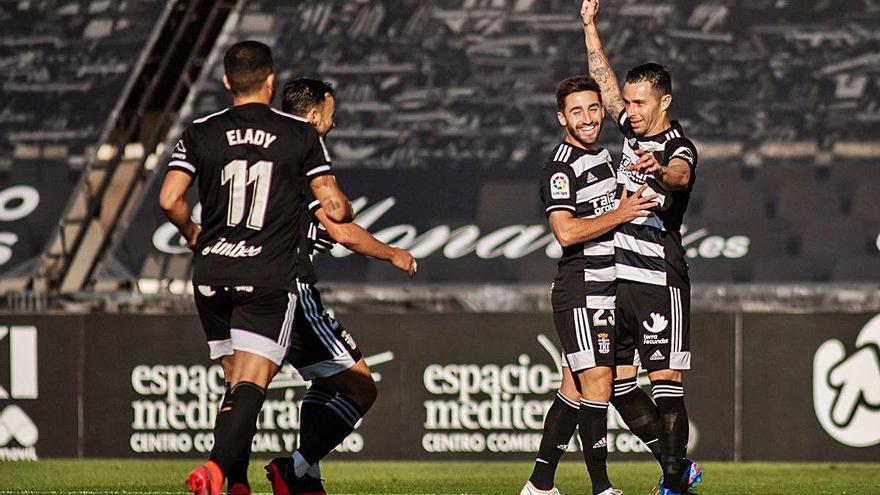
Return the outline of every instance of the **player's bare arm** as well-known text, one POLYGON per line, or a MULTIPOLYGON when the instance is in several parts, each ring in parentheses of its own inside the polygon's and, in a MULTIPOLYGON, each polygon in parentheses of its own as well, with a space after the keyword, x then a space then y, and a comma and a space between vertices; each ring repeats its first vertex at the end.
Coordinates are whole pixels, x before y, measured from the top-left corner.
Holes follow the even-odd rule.
POLYGON ((165 177, 159 194, 159 204, 169 221, 176 227, 187 242, 188 248, 193 249, 197 242, 198 235, 201 229, 199 225, 192 221, 191 214, 191 208, 185 197, 186 192, 192 182, 192 178, 189 174, 175 170, 170 170, 165 177))
POLYGON ((686 161, 679 158, 674 158, 670 160, 667 166, 660 165, 653 153, 640 150, 635 152, 641 156, 637 162, 628 166, 628 170, 646 174, 652 174, 668 191, 686 189, 690 183, 691 171, 690 165, 686 161))
POLYGON ((617 208, 609 212, 594 218, 576 218, 570 211, 555 211, 550 214, 549 219, 551 229, 558 242, 564 247, 588 241, 600 236, 625 223, 637 218, 651 215, 650 209, 656 207, 657 203, 653 201, 657 196, 656 194, 642 195, 647 186, 643 185, 630 196, 625 190, 617 208))
POLYGON ((355 216, 351 203, 338 186, 334 176, 330 175, 324 175, 314 179, 310 183, 311 190, 320 203, 327 217, 335 222, 342 223, 352 222, 355 216))
POLYGON ((601 89, 603 105, 608 113, 615 119, 626 106, 622 97, 618 80, 605 54, 596 25, 596 19, 598 15, 600 4, 600 0, 584 0, 581 7, 581 13, 588 59, 589 73, 598 83, 601 89))
POLYGON ((316 212, 316 216, 332 238, 353 252, 376 259, 387 261, 391 263, 397 268, 408 273, 409 278, 416 274, 416 262, 410 253, 405 250, 393 247, 381 242, 360 226, 353 222, 343 223, 333 222, 321 208, 316 212))

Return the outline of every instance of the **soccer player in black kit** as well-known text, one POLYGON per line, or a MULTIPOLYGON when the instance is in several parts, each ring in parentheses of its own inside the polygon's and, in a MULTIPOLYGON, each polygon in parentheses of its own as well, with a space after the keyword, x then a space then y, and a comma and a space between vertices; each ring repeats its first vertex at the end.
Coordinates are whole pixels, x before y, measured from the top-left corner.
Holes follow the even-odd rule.
POLYGON ((612 388, 614 357, 615 264, 614 260, 613 229, 631 220, 649 215, 647 210, 655 206, 650 195, 642 196, 642 189, 615 204, 617 183, 610 153, 598 145, 604 114, 599 85, 589 76, 573 76, 560 82, 555 93, 558 106, 557 118, 564 131, 563 141, 553 149, 551 157, 542 169, 540 193, 551 229, 563 249, 551 295, 555 326, 563 347, 564 361, 562 385, 545 419, 544 433, 532 475, 521 491, 521 495, 559 495, 553 480, 558 462, 577 425, 594 495, 617 495, 622 492, 613 488, 607 476, 607 410, 612 388))
POLYGON ((601 0, 583 0, 581 10, 590 73, 601 86, 605 109, 617 121, 624 138, 621 160, 617 168, 617 179, 623 192, 647 186, 646 192, 655 193, 658 205, 652 215, 623 224, 614 234, 615 260, 618 279, 616 309, 617 324, 616 375, 612 402, 629 428, 650 448, 662 467, 663 474, 656 491, 662 495, 679 495, 696 487, 703 477, 698 465, 685 458, 689 430, 681 372, 690 368, 689 321, 690 284, 681 235, 681 226, 696 176, 697 151, 678 122, 670 120, 669 109, 672 102, 672 84, 670 72, 663 66, 651 63, 638 66, 629 71, 622 91, 604 52, 596 25, 601 0), (637 366, 645 368, 651 383, 654 402, 636 385, 637 366))
MULTIPOLYGON (((299 252, 301 270, 297 271, 297 307, 294 317, 294 330, 286 359, 311 383, 301 402, 300 417, 300 437, 304 445, 310 444, 306 440, 320 423, 335 422, 337 409, 341 410, 340 395, 352 400, 364 414, 371 406, 377 395, 375 383, 351 332, 325 310, 317 286, 317 277, 312 265, 312 255, 327 251, 337 242, 356 253, 388 262, 411 277, 416 274, 416 262, 406 250, 387 245, 353 222, 340 223, 331 221, 309 187, 304 187, 304 207, 309 213, 302 216, 299 226, 303 248, 299 252)), ((313 126, 323 139, 334 128, 335 92, 330 84, 315 79, 299 78, 285 83, 281 91, 282 111, 313 126)), ((274 495, 305 493, 312 495, 325 494, 320 471, 320 458, 307 451, 272 459, 265 467, 274 495), (311 460, 304 474, 296 475, 298 458, 311 460)), ((229 495, 250 495, 250 490, 246 475, 250 453, 248 449, 240 455, 239 462, 229 475, 229 495)), ((341 442, 351 429, 337 427, 334 438, 341 442)))
MULTIPOLYGON (((275 86, 271 50, 260 42, 246 41, 234 45, 225 53, 223 85, 234 94, 233 107, 192 121, 173 151, 160 192, 159 204, 195 253, 193 279, 196 306, 205 331, 212 359, 220 359, 228 386, 214 426, 214 445, 208 462, 192 471, 187 480, 187 490, 197 495, 220 495, 226 475, 252 440, 267 387, 285 358, 294 328, 298 250, 303 249, 297 225, 304 214, 302 189, 307 183, 327 215, 336 222, 350 222, 354 216, 350 203, 337 186, 321 137, 311 125, 269 107, 275 86), (202 206, 202 226, 195 225, 184 193, 197 178, 199 198, 202 206)), ((345 397, 346 422, 358 416, 358 406, 345 397)), ((316 437, 301 447, 323 452, 325 442, 316 437)), ((338 425, 332 424, 320 433, 327 435, 338 425)))

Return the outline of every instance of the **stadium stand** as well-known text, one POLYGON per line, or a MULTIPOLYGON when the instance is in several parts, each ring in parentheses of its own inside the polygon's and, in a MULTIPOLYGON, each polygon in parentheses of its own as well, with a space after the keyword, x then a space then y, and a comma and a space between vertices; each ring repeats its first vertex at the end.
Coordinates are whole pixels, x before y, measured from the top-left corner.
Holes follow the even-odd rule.
MULTIPOLYGON (((233 40, 256 38, 274 46, 280 80, 305 74, 328 79, 338 87, 337 126, 328 141, 343 186, 369 210, 390 197, 393 204, 375 218, 368 230, 389 235, 399 225, 413 226, 416 237, 437 226, 479 228, 477 243, 506 226, 543 224, 532 185, 538 168, 557 139, 552 92, 557 80, 585 69, 576 15, 569 2, 459 0, 439 5, 407 0, 333 4, 313 0, 287 4, 256 0, 241 0, 207 55, 207 62, 164 140, 167 148, 190 120, 229 103, 219 81, 219 56, 233 40)), ((862 1, 818 2, 806 10, 793 3, 764 0, 701 2, 674 0, 660 4, 627 2, 604 5, 600 29, 617 72, 650 59, 669 64, 675 83, 673 113, 697 141, 701 156, 697 187, 685 223, 693 236, 688 251, 694 280, 705 283, 874 280, 840 257, 843 252, 872 264, 880 255, 877 238, 880 143, 872 130, 879 94, 867 81, 875 74, 873 29, 880 15, 862 1)), ((141 286, 166 290, 189 273, 188 257, 175 236, 169 234, 154 203, 157 169, 136 201, 139 206, 122 222, 98 274, 111 287, 141 286)), ((416 283, 543 283, 552 264, 543 247, 523 256, 480 257, 473 251, 450 259, 441 247, 426 256, 416 283)), ((397 283, 395 272, 349 256, 319 263, 322 279, 333 282, 397 283)), ((81 2, 76 23, 53 23, 52 29, 68 29, 66 36, 82 33, 90 23, 88 2, 81 2)), ((19 175, 33 158, 13 158, 7 145, 0 174, 19 175)), ((110 119, 110 103, 95 109, 93 131, 79 146, 94 146, 101 123, 110 119)), ((616 153, 620 139, 609 119, 602 143, 616 153)), ((19 245, 38 245, 47 234, 31 233, 27 240, 19 228, 19 245)), ((19 155, 41 157, 58 151, 21 147, 19 155)), ((60 213, 40 209, 41 223, 51 226, 60 213)), ((71 185, 79 173, 68 158, 63 165, 71 185)), ((142 2, 114 15, 125 16, 155 3, 142 2)), ((17 116, 13 106, 0 125, 12 126, 17 116)), ((143 33, 149 32, 143 20, 156 18, 137 11, 143 33)), ((79 168, 88 161, 89 152, 77 152, 79 168)), ((138 46, 129 31, 122 47, 138 46)), ((5 6, 4 16, 26 15, 5 6)), ((0 267, 7 270, 21 261, 17 258, 0 267)), ((29 58, 16 63, 26 71, 29 58)), ((60 181, 65 174, 45 173, 60 181)), ((78 95, 68 105, 86 100, 78 95)))

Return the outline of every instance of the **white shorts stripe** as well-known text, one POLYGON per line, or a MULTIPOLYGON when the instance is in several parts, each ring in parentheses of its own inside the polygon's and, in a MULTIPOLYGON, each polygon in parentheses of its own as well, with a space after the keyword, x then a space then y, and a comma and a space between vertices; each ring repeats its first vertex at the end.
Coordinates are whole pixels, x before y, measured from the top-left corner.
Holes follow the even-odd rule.
POLYGON ((576 337, 578 345, 578 349, 582 351, 586 350, 583 340, 583 336, 582 327, 583 324, 580 315, 580 308, 576 308, 572 310, 576 337))
POLYGON ((282 329, 279 335, 278 343, 284 347, 288 347, 290 342, 291 331, 294 319, 296 307, 297 298, 296 294, 288 293, 288 304, 282 324, 282 329))
POLYGON ((310 285, 297 282, 300 296, 302 299, 304 314, 311 324, 311 326, 327 349, 334 355, 338 355, 345 354, 345 351, 335 337, 332 331, 323 320, 322 315, 318 313, 317 305, 312 296, 312 291, 310 285))

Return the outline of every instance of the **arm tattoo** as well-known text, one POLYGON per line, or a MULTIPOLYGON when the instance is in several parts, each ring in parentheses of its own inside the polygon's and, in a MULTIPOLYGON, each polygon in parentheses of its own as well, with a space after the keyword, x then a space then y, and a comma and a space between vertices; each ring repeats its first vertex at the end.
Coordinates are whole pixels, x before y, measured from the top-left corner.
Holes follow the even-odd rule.
POLYGON ((325 208, 329 211, 327 212, 332 212, 337 210, 341 207, 338 201, 334 199, 329 200, 325 208))
POLYGON ((599 85, 602 92, 602 96, 605 108, 610 113, 612 118, 616 119, 625 106, 620 94, 620 89, 615 75, 605 55, 600 48, 596 50, 589 50, 589 72, 599 85))

